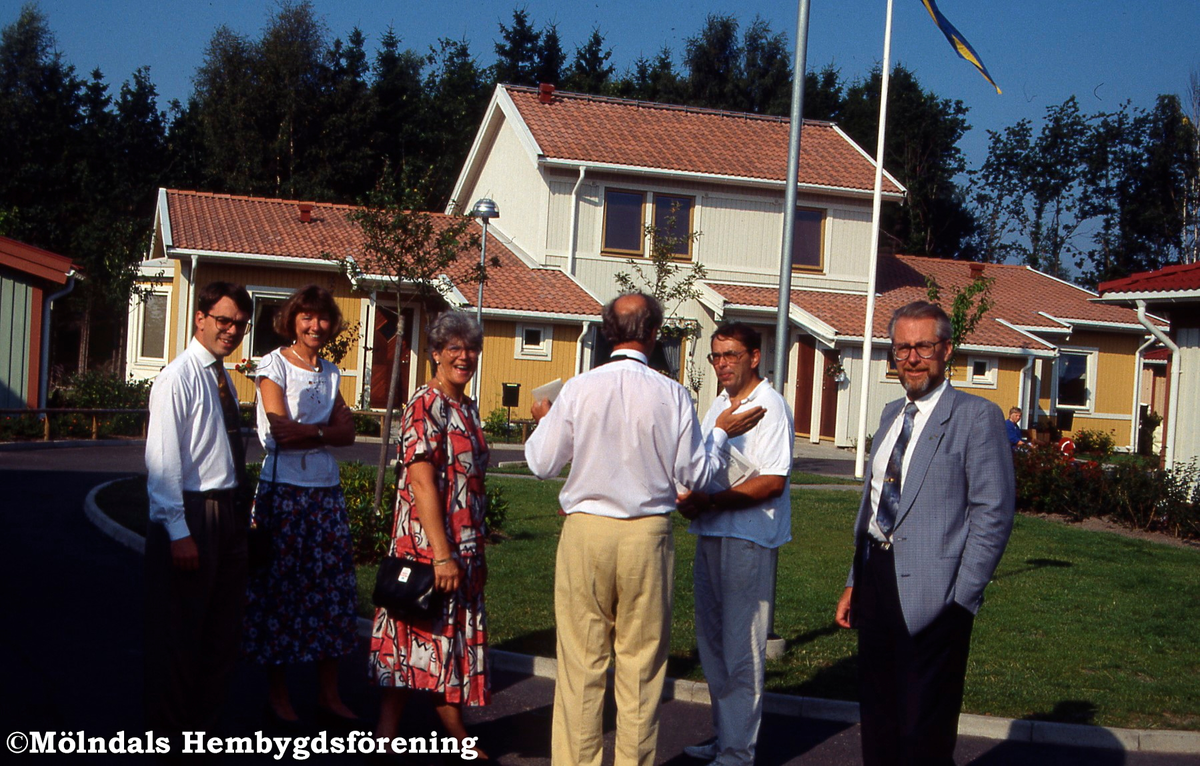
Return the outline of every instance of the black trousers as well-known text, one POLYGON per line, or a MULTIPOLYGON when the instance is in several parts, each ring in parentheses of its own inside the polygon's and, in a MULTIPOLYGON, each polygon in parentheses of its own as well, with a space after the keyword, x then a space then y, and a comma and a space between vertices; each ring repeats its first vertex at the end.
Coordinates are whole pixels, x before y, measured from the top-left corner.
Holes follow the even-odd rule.
POLYGON ((199 570, 184 572, 173 567, 168 534, 162 525, 149 523, 145 552, 146 582, 145 710, 148 725, 165 735, 188 731, 211 731, 218 719, 232 671, 240 655, 243 611, 247 576, 247 511, 235 508, 232 491, 207 496, 197 493, 184 493, 187 525, 199 551, 199 570))
POLYGON ((859 676, 862 749, 864 766, 952 765, 974 614, 954 603, 917 634, 911 636, 905 624, 898 594, 893 551, 864 540, 863 559, 855 585, 853 613, 859 633, 859 676))

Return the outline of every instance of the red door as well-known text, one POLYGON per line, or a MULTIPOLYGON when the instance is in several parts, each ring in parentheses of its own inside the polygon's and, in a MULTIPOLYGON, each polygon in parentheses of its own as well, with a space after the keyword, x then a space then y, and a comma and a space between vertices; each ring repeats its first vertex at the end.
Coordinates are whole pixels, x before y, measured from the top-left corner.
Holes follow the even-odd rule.
POLYGON ((816 350, 815 340, 811 336, 801 333, 798 338, 799 345, 796 378, 796 400, 794 412, 796 433, 806 436, 811 435, 811 419, 813 399, 813 369, 816 350))
MULTIPOLYGON (((398 321, 396 311, 377 304, 372 339, 372 362, 370 388, 370 408, 383 409, 387 407, 388 389, 395 350, 398 321)), ((409 360, 411 345, 413 318, 413 309, 403 309, 405 331, 401 346, 401 362, 399 383, 395 401, 396 406, 402 405, 408 401, 409 360)))

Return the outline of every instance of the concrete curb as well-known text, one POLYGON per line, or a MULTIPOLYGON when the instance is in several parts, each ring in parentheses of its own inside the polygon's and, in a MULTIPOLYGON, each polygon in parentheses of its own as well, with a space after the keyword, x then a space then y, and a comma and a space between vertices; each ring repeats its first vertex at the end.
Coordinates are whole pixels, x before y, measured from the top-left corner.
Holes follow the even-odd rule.
MULTIPOLYGON (((1094 748, 1100 750, 1173 754, 1200 754, 1200 732, 1167 730, 1139 730, 1064 723, 1003 718, 971 714, 960 714, 958 734, 965 736, 1039 744, 1094 748)), ((767 692, 764 696, 764 711, 775 714, 852 724, 859 721, 858 703, 767 692)), ((84 511, 87 518, 102 532, 126 547, 144 554, 144 537, 118 524, 100 510, 94 499, 98 492, 118 479, 97 486, 86 496, 84 511)), ((494 668, 549 679, 556 678, 556 659, 492 649, 489 653, 494 668)), ((667 678, 663 698, 706 705, 711 704, 706 683, 667 678)), ((372 620, 361 617, 357 619, 359 636, 369 637, 372 629, 372 620)))

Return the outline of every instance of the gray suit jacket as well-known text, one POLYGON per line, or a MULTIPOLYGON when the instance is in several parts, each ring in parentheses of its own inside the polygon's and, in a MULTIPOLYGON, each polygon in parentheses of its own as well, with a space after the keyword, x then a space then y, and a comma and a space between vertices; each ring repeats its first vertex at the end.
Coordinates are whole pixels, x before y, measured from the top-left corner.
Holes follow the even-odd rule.
MULTIPOLYGON (((947 387, 914 445, 908 471, 903 481, 898 518, 892 534, 897 583, 903 615, 911 635, 929 625, 947 606, 956 602, 975 614, 983 603, 983 593, 1005 549, 1013 523, 1015 496, 1013 461, 1000 408, 987 400, 947 387)), ((867 468, 863 493, 855 526, 857 552, 847 585, 853 585, 866 540, 870 514, 871 467, 882 436, 903 408, 904 398, 885 405, 867 468)))

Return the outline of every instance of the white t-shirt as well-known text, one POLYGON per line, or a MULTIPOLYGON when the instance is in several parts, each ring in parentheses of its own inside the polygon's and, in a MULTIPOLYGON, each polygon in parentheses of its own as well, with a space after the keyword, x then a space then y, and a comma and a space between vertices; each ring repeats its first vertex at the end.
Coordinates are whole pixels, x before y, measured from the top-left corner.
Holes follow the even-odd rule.
MULTIPOLYGON (((271 380, 284 390, 288 418, 300 424, 328 424, 339 389, 340 371, 332 362, 321 359, 319 372, 303 369, 287 361, 282 354, 282 349, 276 349, 262 358, 257 368, 257 377, 271 380)), ((340 482, 337 461, 324 447, 306 450, 278 450, 278 465, 273 467, 271 454, 276 447, 260 395, 257 407, 257 420, 259 437, 266 454, 261 474, 262 479, 296 486, 319 487, 335 486, 340 482)))
MULTIPOLYGON (((784 491, 780 496, 749 508, 704 513, 689 524, 688 532, 703 536, 733 537, 750 541, 767 548, 776 548, 791 540, 790 474, 793 458, 794 431, 792 414, 784 398, 764 378, 738 409, 760 406, 765 408, 763 419, 752 429, 743 435, 730 438, 727 443, 743 454, 754 468, 754 475, 788 476, 784 491)), ((713 430, 718 417, 730 404, 730 396, 723 390, 710 407, 700 427, 706 436, 713 430)), ((709 492, 725 488, 709 485, 709 492)))

